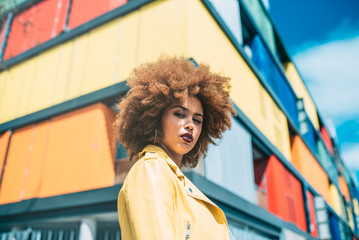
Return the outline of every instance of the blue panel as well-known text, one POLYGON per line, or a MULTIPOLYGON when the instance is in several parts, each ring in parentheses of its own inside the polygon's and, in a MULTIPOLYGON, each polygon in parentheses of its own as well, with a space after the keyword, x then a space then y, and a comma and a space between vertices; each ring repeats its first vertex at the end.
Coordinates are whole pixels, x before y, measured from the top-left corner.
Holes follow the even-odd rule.
POLYGON ((252 60, 255 65, 259 71, 263 76, 266 82, 277 97, 285 109, 296 128, 298 129, 300 128, 299 123, 297 107, 297 98, 295 94, 291 88, 288 82, 283 75, 262 42, 258 34, 253 40, 251 44, 252 56, 252 60))
POLYGON ((314 127, 308 117, 306 121, 307 123, 307 128, 308 128, 306 133, 304 134, 303 135, 304 140, 305 140, 312 152, 316 155, 317 153, 316 138, 315 131, 314 127))
POLYGON ((209 147, 207 155, 204 161, 205 165, 205 174, 206 178, 212 181, 247 200, 247 201, 257 204, 257 198, 255 190, 254 172, 253 165, 251 135, 239 124, 237 120, 232 119, 232 125, 231 130, 225 132, 222 139, 217 142, 217 146, 210 145, 209 147))
POLYGON ((341 240, 340 231, 340 229, 336 218, 332 215, 330 215, 330 228, 332 236, 332 239, 335 240, 341 240))

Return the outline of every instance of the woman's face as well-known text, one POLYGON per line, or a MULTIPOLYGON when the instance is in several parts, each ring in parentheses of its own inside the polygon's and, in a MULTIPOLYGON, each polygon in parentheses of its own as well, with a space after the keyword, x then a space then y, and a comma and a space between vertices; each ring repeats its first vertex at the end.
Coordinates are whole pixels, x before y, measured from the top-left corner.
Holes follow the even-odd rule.
POLYGON ((178 159, 182 159, 183 155, 189 152, 195 145, 201 133, 202 128, 203 116, 203 110, 202 105, 198 98, 189 96, 182 101, 171 105, 166 109, 162 117, 162 123, 163 137, 160 141, 161 146, 163 147, 173 160, 178 159))

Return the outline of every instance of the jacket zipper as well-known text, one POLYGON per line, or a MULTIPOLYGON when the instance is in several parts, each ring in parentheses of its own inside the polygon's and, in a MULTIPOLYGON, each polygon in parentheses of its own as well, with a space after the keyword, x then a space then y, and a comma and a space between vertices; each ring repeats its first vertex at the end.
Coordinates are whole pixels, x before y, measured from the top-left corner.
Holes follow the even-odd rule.
POLYGON ((186 236, 186 238, 184 239, 189 240, 190 236, 190 230, 191 224, 189 223, 187 223, 186 236))

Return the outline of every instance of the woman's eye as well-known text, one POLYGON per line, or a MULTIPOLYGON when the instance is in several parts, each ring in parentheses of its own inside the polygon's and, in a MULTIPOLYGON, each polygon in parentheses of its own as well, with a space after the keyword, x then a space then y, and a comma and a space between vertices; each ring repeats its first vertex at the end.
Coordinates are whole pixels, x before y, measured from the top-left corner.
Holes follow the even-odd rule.
POLYGON ((193 122, 197 124, 201 124, 203 122, 201 120, 197 119, 193 119, 193 122))
POLYGON ((186 117, 185 116, 183 113, 179 112, 175 112, 174 115, 180 118, 186 117))

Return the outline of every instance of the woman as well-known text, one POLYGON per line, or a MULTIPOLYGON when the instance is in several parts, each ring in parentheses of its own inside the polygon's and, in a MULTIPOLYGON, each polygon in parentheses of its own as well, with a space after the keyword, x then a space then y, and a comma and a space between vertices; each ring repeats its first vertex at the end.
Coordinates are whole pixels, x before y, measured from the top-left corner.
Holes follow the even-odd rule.
POLYGON ((181 171, 181 167, 195 167, 199 159, 204 157, 210 143, 214 144, 213 139, 221 137, 223 132, 231 126, 231 113, 235 113, 229 98, 229 78, 224 77, 210 72, 208 66, 204 65, 195 66, 191 61, 185 58, 165 57, 154 63, 146 64, 134 70, 127 82, 131 89, 119 104, 121 111, 118 115, 115 123, 119 140, 127 149, 130 159, 135 162, 128 174, 118 197, 118 210, 122 239, 197 239, 230 239, 227 222, 224 213, 186 178, 181 171))

